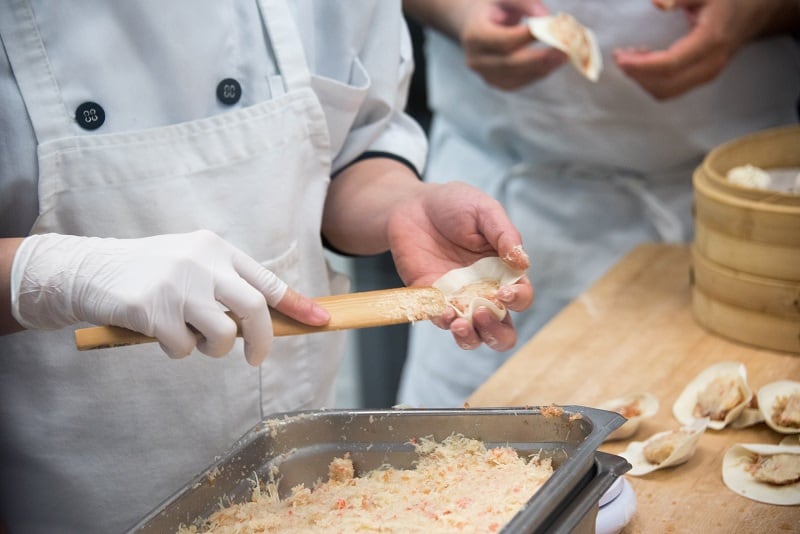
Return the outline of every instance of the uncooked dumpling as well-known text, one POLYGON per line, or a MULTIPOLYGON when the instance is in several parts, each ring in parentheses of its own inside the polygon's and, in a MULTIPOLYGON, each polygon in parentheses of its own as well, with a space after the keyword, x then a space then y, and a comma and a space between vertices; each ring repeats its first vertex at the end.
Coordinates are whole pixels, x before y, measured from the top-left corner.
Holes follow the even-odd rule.
POLYGON ((532 17, 528 19, 528 25, 532 35, 542 42, 560 50, 568 55, 573 65, 585 76, 592 81, 597 81, 602 67, 602 57, 593 32, 579 22, 572 16, 566 13, 559 13, 553 16, 532 17))
POLYGON ((772 181, 771 176, 764 170, 752 165, 748 164, 741 166, 735 167, 729 170, 727 174, 727 178, 729 182, 745 187, 761 189, 768 189, 772 181))
POLYGON ((689 460, 695 452, 698 442, 708 425, 708 418, 694 419, 690 424, 679 429, 656 433, 644 442, 631 442, 625 451, 620 454, 632 465, 632 469, 627 474, 634 476, 642 476, 659 469, 679 465, 689 460))
POLYGON ((709 417, 709 428, 716 430, 721 430, 738 418, 752 400, 753 393, 747 383, 747 376, 745 366, 738 362, 720 362, 707 368, 699 374, 686 386, 673 405, 673 413, 678 421, 685 425, 690 424, 693 419, 709 417))
POLYGON ((473 310, 480 306, 485 306, 499 319, 503 319, 507 313, 507 309, 495 296, 498 290, 503 287, 515 283, 524 275, 524 271, 514 270, 498 257, 485 257, 467 267, 451 270, 436 281, 433 286, 441 291, 444 295, 448 305, 453 308, 458 315, 472 322, 473 310))

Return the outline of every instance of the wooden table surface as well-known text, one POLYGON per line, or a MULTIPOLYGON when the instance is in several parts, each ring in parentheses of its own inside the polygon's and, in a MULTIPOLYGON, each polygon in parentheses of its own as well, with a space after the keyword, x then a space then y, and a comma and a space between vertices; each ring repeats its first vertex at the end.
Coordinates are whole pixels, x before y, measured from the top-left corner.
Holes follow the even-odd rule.
MULTIPOLYGON (((746 365, 750 387, 754 390, 770 382, 783 379, 800 380, 800 356, 763 350, 726 340, 702 329, 693 319, 691 311, 689 266, 690 254, 687 246, 646 244, 636 248, 586 292, 568 306, 520 349, 467 400, 471 407, 567 404, 590 406, 631 392, 648 391, 659 397, 660 408, 656 416, 643 422, 636 434, 625 441, 605 443, 600 449, 615 454, 622 452, 630 440, 642 441, 654 433, 681 427, 672 414, 672 405, 686 384, 705 368, 720 361, 737 361, 746 365)), ((755 502, 731 492, 722 482, 721 467, 725 452, 734 443, 777 443, 783 436, 761 424, 745 429, 708 430, 700 440, 696 454, 685 464, 640 477, 626 476, 637 496, 637 512, 623 533, 697 532, 702 533, 769 533, 800 532, 800 506, 776 506, 755 502)))

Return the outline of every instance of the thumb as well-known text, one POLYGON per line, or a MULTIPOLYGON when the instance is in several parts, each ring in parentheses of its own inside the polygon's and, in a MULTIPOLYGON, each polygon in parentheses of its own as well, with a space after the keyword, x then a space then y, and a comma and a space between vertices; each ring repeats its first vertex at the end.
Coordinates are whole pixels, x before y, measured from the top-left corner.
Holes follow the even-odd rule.
POLYGON ((314 326, 320 326, 326 324, 330 319, 330 314, 323 308, 313 300, 304 296, 290 288, 287 288, 283 298, 273 307, 285 315, 303 323, 314 326))

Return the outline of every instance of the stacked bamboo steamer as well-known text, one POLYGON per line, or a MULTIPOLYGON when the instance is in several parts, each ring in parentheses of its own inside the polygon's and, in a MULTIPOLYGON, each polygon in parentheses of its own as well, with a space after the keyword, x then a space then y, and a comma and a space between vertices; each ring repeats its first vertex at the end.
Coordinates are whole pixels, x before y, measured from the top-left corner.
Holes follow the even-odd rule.
POLYGON ((712 150, 695 172, 693 177, 695 204, 695 237, 692 249, 692 269, 693 275, 692 306, 695 319, 707 329, 728 338, 763 348, 800 354, 800 192, 767 190, 740 186, 728 181, 726 173, 733 168, 750 164, 768 172, 791 169, 791 173, 800 173, 800 125, 767 130, 731 141, 712 150))

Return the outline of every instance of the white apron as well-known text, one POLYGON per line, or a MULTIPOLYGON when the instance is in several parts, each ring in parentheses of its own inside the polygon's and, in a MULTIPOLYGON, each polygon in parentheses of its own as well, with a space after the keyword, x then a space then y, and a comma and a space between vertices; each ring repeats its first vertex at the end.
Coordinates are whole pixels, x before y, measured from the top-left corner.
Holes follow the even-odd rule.
MULTIPOLYGON (((18 532, 118 532, 130 526, 219 456, 241 435, 269 413, 322 406, 332 402, 333 384, 343 345, 340 334, 277 338, 265 363, 257 369, 246 364, 239 339, 233 353, 219 360, 195 354, 184 360, 169 360, 155 344, 81 353, 75 352, 72 329, 52 332, 24 332, 0 338, 0 517, 18 532)), ((330 143, 325 116, 314 91, 296 25, 282 0, 260 1, 262 20, 283 81, 270 101, 199 120, 140 131, 86 135, 69 114, 49 73, 47 52, 27 1, 15 2, 13 20, 0 20, 0 33, 38 138, 40 212, 32 233, 56 232, 68 234, 130 238, 208 228, 247 252, 300 292, 312 296, 330 294, 330 284, 320 239, 320 221, 330 173, 330 143)))
MULTIPOLYGON (((426 177, 427 181, 464 180, 500 199, 520 233, 531 260, 530 276, 536 292, 531 310, 513 316, 520 340, 514 350, 499 354, 485 346, 473 351, 457 350, 450 335, 426 323, 414 324, 398 397, 399 402, 428 407, 458 406, 544 324, 638 243, 649 241, 684 242, 692 239, 691 198, 691 173, 707 151, 723 141, 751 131, 796 121, 795 101, 800 91, 797 45, 789 37, 755 43, 742 50, 716 81, 669 102, 656 102, 614 66, 610 51, 619 46, 646 45, 654 49, 664 48, 687 30, 683 13, 659 13, 649 2, 584 0, 579 2, 553 0, 547 3, 552 12, 566 10, 594 29, 604 56, 604 70, 598 83, 593 85, 567 64, 545 80, 511 92, 490 89, 464 66, 462 51, 442 35, 428 33, 429 89, 435 116, 426 177)), ((549 402, 553 399, 529 399, 529 403, 549 402)))

